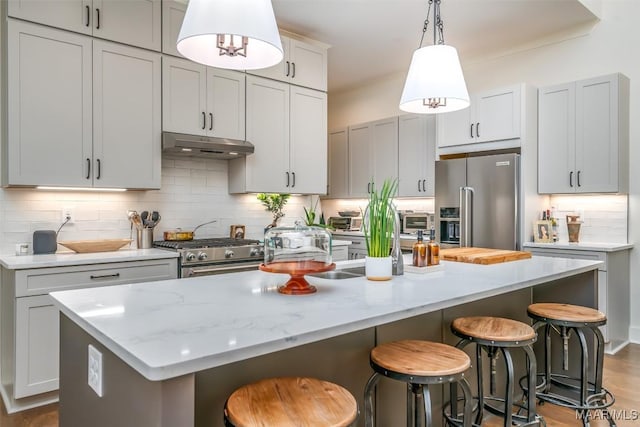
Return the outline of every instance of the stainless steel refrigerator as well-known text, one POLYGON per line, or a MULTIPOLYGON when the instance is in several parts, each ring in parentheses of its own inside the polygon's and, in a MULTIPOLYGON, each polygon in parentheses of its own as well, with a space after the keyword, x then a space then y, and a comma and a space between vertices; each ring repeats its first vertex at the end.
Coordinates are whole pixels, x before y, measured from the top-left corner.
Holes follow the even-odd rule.
POLYGON ((475 246, 488 248, 517 250, 521 249, 519 212, 521 207, 519 194, 520 164, 519 154, 503 154, 472 157, 437 161, 435 165, 435 190, 436 236, 443 248, 475 246))

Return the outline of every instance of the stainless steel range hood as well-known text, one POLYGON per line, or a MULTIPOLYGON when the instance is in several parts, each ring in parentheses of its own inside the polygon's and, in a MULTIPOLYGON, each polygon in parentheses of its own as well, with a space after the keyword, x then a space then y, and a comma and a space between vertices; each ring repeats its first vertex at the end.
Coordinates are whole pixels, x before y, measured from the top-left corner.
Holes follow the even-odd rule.
POLYGON ((245 156, 254 152, 254 145, 247 141, 222 138, 201 136, 169 132, 163 132, 162 137, 162 146, 163 152, 176 155, 196 157, 204 157, 220 159, 233 159, 245 156))

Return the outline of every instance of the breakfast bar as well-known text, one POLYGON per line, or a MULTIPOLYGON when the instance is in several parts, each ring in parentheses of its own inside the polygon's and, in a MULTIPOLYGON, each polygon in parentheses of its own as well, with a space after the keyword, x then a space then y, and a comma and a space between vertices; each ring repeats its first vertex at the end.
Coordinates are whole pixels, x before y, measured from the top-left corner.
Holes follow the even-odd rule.
MULTIPOLYGON (((308 281, 317 287, 318 293, 301 296, 281 295, 276 288, 287 280, 285 275, 254 271, 203 277, 57 292, 51 294, 60 311, 60 426, 88 425, 185 426, 222 425, 222 410, 225 400, 234 389, 246 383, 273 376, 313 376, 340 384, 353 393, 362 409, 362 395, 370 370, 368 362, 369 349, 380 343, 405 338, 437 340, 455 345, 456 340, 449 330, 451 320, 460 315, 496 315, 527 321, 526 308, 530 302, 567 302, 593 307, 597 305, 597 271, 600 261, 541 257, 490 265, 443 262, 440 270, 424 274, 406 273, 387 282, 372 282, 363 277, 335 280, 308 276, 308 281), (88 368, 100 369, 101 383, 97 392, 87 385, 88 368), (100 366, 88 366, 89 344, 101 354, 100 366)), ((392 384, 381 384, 378 394, 379 425, 400 425, 403 419, 402 396, 392 384)), ((338 268, 349 268, 362 261, 338 262, 338 268)))

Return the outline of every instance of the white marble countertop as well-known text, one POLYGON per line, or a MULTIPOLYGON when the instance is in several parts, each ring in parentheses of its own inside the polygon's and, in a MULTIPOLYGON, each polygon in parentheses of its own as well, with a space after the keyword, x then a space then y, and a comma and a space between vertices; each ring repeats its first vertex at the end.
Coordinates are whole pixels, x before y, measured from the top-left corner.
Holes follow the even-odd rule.
POLYGON ((121 249, 121 250, 110 252, 86 253, 80 254, 72 252, 67 252, 51 254, 31 255, 18 256, 10 255, 0 256, 0 265, 8 269, 14 269, 16 270, 25 269, 79 265, 95 264, 116 262, 137 261, 157 259, 177 258, 179 254, 175 251, 171 251, 162 249, 121 249))
MULTIPOLYGON (((318 293, 301 296, 281 295, 276 290, 289 276, 255 271, 201 277, 57 292, 51 294, 55 303, 64 314, 149 380, 162 380, 337 336, 359 330, 531 286, 597 269, 602 262, 534 256, 530 259, 486 266, 482 265, 444 262, 442 270, 424 274, 406 273, 386 282, 372 282, 363 277, 341 280, 332 280, 308 277, 309 282, 317 287, 318 293)), ((364 260, 338 262, 340 268, 362 265, 364 260)), ((408 254, 404 263, 410 263, 408 254)))
POLYGON ((621 243, 591 243, 587 242, 583 243, 582 242, 574 243, 565 242, 545 243, 525 242, 522 247, 526 248, 529 247, 533 248, 578 250, 587 251, 608 252, 612 252, 631 249, 633 248, 633 244, 621 243))

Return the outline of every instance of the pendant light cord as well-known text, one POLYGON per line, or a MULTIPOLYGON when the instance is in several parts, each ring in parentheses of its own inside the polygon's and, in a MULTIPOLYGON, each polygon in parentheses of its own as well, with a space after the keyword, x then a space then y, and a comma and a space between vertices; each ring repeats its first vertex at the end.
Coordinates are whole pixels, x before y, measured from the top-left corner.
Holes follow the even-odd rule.
MULTIPOLYGON (((435 0, 434 11, 434 26, 433 45, 440 44, 444 44, 443 23, 440 13, 440 6, 441 0, 435 0)), ((429 22, 429 17, 431 13, 431 7, 434 3, 434 0, 428 0, 428 9, 425 21, 424 22, 422 34, 418 48, 419 49, 422 47, 426 31, 427 31, 429 22)))

